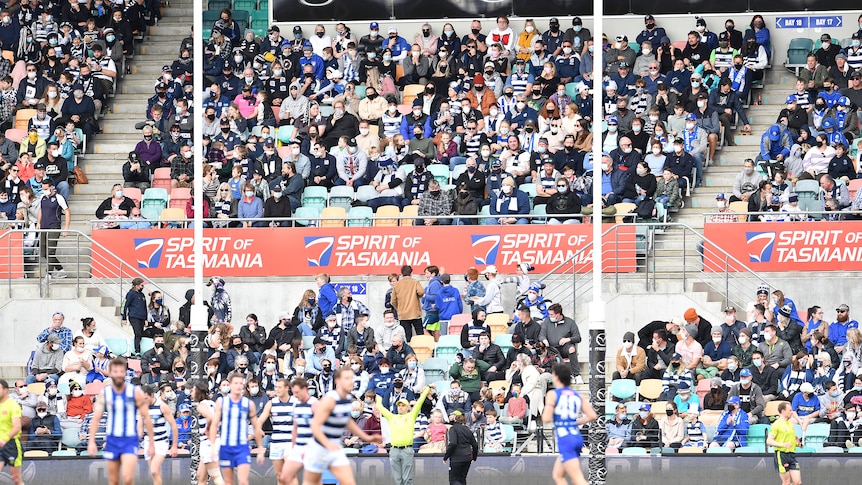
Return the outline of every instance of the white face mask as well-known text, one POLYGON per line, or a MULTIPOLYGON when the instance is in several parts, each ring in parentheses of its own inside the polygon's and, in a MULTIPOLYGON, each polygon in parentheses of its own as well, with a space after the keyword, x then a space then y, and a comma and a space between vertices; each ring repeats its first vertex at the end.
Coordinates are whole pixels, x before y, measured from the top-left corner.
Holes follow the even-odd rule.
POLYGON ((271 372, 276 370, 276 364, 270 363, 265 365, 266 369, 266 370, 271 372))
POLYGON ((257 387, 250 387, 249 390, 249 394, 253 396, 254 396, 258 395, 259 391, 259 388, 257 387))
POLYGON ((40 418, 44 418, 49 414, 46 412, 37 412, 37 416, 40 418))
POLYGON ((172 400, 176 399, 176 395, 174 391, 169 391, 165 393, 165 399, 169 401, 172 400))
POLYGON ((624 345, 624 346, 627 351, 629 350, 633 347, 633 343, 631 342, 626 342, 624 345))
POLYGON ((721 200, 717 201, 716 202, 716 207, 719 209, 724 209, 725 205, 724 201, 719 201, 721 200))
POLYGON ((486 149, 481 151, 481 155, 483 158, 487 158, 491 155, 491 151, 486 149))
POLYGON ((77 389, 71 392, 74 397, 79 397, 83 396, 84 393, 83 390, 77 389))
POLYGON ((50 99, 54 99, 57 98, 58 94, 56 91, 49 91, 47 94, 50 99))
POLYGON ((525 29, 526 32, 531 33, 534 31, 534 27, 532 26, 526 26, 525 29))
POLYGON ((397 111, 397 107, 395 106, 390 106, 388 109, 388 111, 389 113, 395 115, 393 114, 397 111))
POLYGON ((359 371, 361 366, 358 364, 353 364, 352 363, 351 368, 354 372, 358 372, 359 371))
POLYGON ((653 148, 652 149, 652 153, 657 156, 661 153, 661 148, 655 147, 653 148))
POLYGON ((697 81, 692 81, 691 83, 691 87, 696 88, 698 88, 699 87, 701 83, 697 81))
POLYGON ((254 191, 245 191, 245 196, 250 198, 254 196, 254 191))
POLYGON ((503 185, 501 189, 503 193, 508 194, 510 194, 512 191, 512 186, 508 185, 503 185))
POLYGON ((705 107, 706 106, 706 102, 704 101, 698 101, 697 104, 698 107, 701 108, 705 107))
POLYGON ((366 136, 367 134, 368 136, 369 130, 368 128, 360 128, 359 130, 361 135, 366 136))
POLYGON ((641 167, 637 169, 637 174, 640 176, 645 176, 647 172, 647 170, 641 167))
POLYGON ((224 395, 226 395, 230 393, 230 387, 226 386, 222 386, 221 388, 220 386, 220 393, 224 395))
POLYGON ((607 127, 609 132, 613 133, 617 132, 618 127, 616 126, 618 125, 608 125, 608 127, 607 127))
POLYGON ((664 133, 663 130, 656 130, 655 129, 654 134, 656 137, 660 137, 663 136, 664 133))
POLYGON ((296 366, 295 369, 297 375, 304 375, 305 371, 305 367, 300 366, 296 366))
POLYGON ((37 74, 36 72, 27 72, 27 75, 28 79, 35 79, 37 74))
POLYGON ((697 123, 693 123, 689 122, 690 123, 686 123, 686 129, 688 130, 692 130, 695 128, 696 124, 697 123))
POLYGON ((61 151, 57 149, 53 150, 52 149, 51 155, 54 157, 58 157, 61 155, 61 151))
POLYGON ((674 145, 674 149, 676 153, 681 153, 683 150, 683 146, 681 145, 674 145))
POLYGON ((516 106, 518 110, 523 110, 526 106, 527 105, 523 102, 518 102, 517 101, 516 106))
POLYGON ((601 167, 602 171, 607 172, 610 166, 607 164, 602 164, 601 167))
POLYGON ((743 344, 747 343, 748 339, 746 336, 739 336, 738 340, 739 342, 739 344, 743 344))
POLYGON ((570 47, 564 47, 563 50, 564 54, 568 55, 572 53, 572 48, 570 47))
POLYGON ((651 54, 651 49, 647 49, 649 48, 645 49, 642 49, 642 54, 646 56, 651 54))

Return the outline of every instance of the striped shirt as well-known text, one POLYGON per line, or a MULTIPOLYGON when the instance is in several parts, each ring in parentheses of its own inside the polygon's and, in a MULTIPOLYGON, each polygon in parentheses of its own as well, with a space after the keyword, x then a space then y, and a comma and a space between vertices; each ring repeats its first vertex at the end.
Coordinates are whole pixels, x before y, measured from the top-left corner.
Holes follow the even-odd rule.
POLYGON ((504 438, 502 426, 498 421, 494 425, 486 424, 485 431, 485 440, 486 444, 495 444, 502 443, 504 438))
POLYGON ((528 73, 520 74, 514 73, 510 76, 509 83, 513 89, 515 97, 526 92, 526 88, 530 81, 530 76, 528 73))
POLYGON ((313 418, 312 406, 319 400, 314 397, 310 397, 305 403, 299 402, 295 397, 290 400, 294 402, 293 409, 293 416, 297 426, 297 431, 296 446, 303 446, 313 439, 310 424, 313 418))
POLYGON ((339 441, 343 433, 346 426, 351 419, 352 401, 349 396, 343 399, 337 391, 333 390, 327 393, 326 396, 334 400, 335 404, 330 414, 326 419, 322 427, 323 432, 328 439, 335 442, 339 441))
POLYGON ((106 430, 106 436, 120 438, 129 438, 138 436, 136 423, 137 411, 135 396, 135 386, 126 383, 121 391, 116 391, 112 385, 104 388, 105 409, 108 415, 108 420, 106 430))
POLYGON ((149 414, 153 424, 153 432, 154 442, 158 442, 167 441, 169 437, 168 426, 167 421, 161 409, 162 402, 158 399, 153 405, 149 406, 149 414))
POLYGON ((292 399, 286 402, 282 402, 277 396, 271 400, 271 418, 272 428, 271 443, 290 443, 292 439, 293 419, 293 413, 294 405, 292 399))
POLYGON ((400 133, 400 129, 403 115, 393 116, 395 117, 389 115, 388 110, 381 118, 383 129, 382 138, 390 138, 400 133))
MULTIPOLYGON (((207 419, 201 415, 198 419, 200 442, 202 444, 209 444, 209 439, 207 433, 207 419)), ((204 400, 199 402, 212 412, 216 406, 214 402, 210 400, 204 400)))
POLYGON ((220 398, 222 408, 221 413, 220 446, 243 446, 248 444, 247 428, 246 421, 248 419, 250 410, 250 402, 248 398, 243 396, 238 402, 234 402, 229 395, 220 398))

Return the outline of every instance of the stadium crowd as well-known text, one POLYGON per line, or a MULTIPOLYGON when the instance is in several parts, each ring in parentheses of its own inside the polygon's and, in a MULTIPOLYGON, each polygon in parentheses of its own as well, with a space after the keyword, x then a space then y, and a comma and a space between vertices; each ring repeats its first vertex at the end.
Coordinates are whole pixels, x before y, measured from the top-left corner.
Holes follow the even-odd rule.
MULTIPOLYGON (((644 31, 637 34, 595 37, 577 16, 568 29, 553 17, 545 29, 529 19, 516 27, 504 16, 488 27, 475 20, 469 32, 459 36, 449 22, 437 33, 427 23, 414 33, 372 22, 363 36, 342 21, 331 31, 318 24, 311 33, 296 25, 287 34, 274 24, 261 39, 226 7, 208 31, 204 58, 206 92, 198 114, 204 117, 206 216, 217 226, 285 225, 253 219, 298 216, 304 226, 322 215, 344 220, 354 207, 363 216, 382 207, 419 218, 417 224, 529 224, 530 214, 548 216, 551 223, 576 223, 592 212, 592 178, 597 175, 589 152, 593 136, 602 136, 602 211, 614 213, 616 203, 634 203, 645 217, 680 208, 722 146, 734 144, 733 129, 752 134, 745 107, 757 102, 774 47, 762 16, 754 15, 742 31, 731 18, 715 33, 698 17, 685 39, 671 39, 651 14, 645 17, 644 31), (593 121, 591 89, 603 90, 603 119, 593 121), (594 86, 593 62, 602 62, 604 78, 594 86)), ((859 135, 857 111, 862 104, 860 30, 844 45, 832 45, 831 38, 812 54, 790 103, 764 135, 760 154, 752 153, 761 173, 786 183, 828 173, 837 180, 857 177, 849 142, 859 135), (829 142, 819 148, 814 141, 820 137, 829 142)), ((187 73, 190 51, 184 41, 178 60, 166 66, 148 106, 141 139, 123 167, 123 184, 106 199, 108 218, 130 218, 129 198, 140 200, 138 192, 156 184, 167 191, 153 196, 156 210, 133 218, 155 219, 174 197, 190 218, 194 213, 189 191, 193 174, 187 122, 191 112, 178 80, 187 73)), ((733 196, 745 201, 760 186, 748 171, 733 196)), ((146 221, 109 222, 110 227, 148 227, 146 221)), ((772 196, 766 202, 750 209, 771 210, 772 196)), ((793 190, 771 188, 779 198, 793 190)), ((106 217, 103 206, 96 217, 106 217)))
MULTIPOLYGON (((348 365, 356 374, 353 391, 355 418, 366 433, 381 434, 381 415, 373 406, 378 396, 384 408, 398 414, 398 403, 415 404, 423 389, 431 388, 416 422, 414 447, 440 453, 446 425, 455 413, 462 413, 489 453, 510 449, 514 432, 532 433, 539 422, 552 365, 567 361, 577 382, 582 383, 577 352, 581 334, 572 317, 563 314, 562 306, 542 298, 542 284, 530 281, 531 266, 524 264, 512 269, 516 276, 503 277, 493 265, 481 271, 487 283, 478 282, 479 271, 472 267, 460 285, 433 265, 424 269, 424 283, 414 276, 410 266, 391 276, 384 309, 371 309, 353 297, 349 287, 335 288, 326 274, 316 276, 317 288, 305 290, 293 311, 284 311, 269 329, 252 313, 239 320, 222 277, 210 278, 211 295, 206 301, 211 319, 207 338, 206 387, 214 397, 229 392, 226 376, 237 371, 246 376, 245 393, 262 413, 265 403, 275 396, 282 379, 306 378, 309 395, 320 397, 332 388, 335 369, 348 365), (502 285, 515 285, 515 301, 502 298, 502 285)), ((30 434, 27 449, 57 450, 60 444, 76 450, 85 445, 93 409, 92 398, 101 391, 111 355, 131 355, 128 380, 151 388, 157 403, 165 403, 175 415, 180 432, 179 449, 188 449, 188 419, 191 400, 189 337, 189 314, 195 295, 191 289, 186 294, 186 303, 173 314, 158 291, 145 292, 146 281, 136 280, 124 303, 123 318, 135 329, 135 341, 102 338, 94 318, 82 318, 80 329, 71 329, 62 313, 55 313, 49 326, 40 333, 25 378, 16 383, 14 397, 23 407, 30 434), (50 434, 39 430, 47 422, 50 434)), ((350 435, 344 437, 345 446, 368 452, 367 444, 350 435)), ((268 418, 263 425, 267 445, 273 428, 268 418)))
POLYGON ((810 452, 823 447, 853 448, 862 445, 862 340, 857 321, 851 318, 849 305, 841 304, 835 310, 835 320, 830 323, 824 316, 824 309, 816 305, 803 311, 780 291, 761 286, 743 313, 732 306, 725 308, 723 322, 713 325, 692 309, 669 321, 652 321, 635 333, 627 332, 616 354, 616 369, 610 393, 619 401, 607 407, 610 452, 618 453, 627 447, 658 448, 695 448, 720 447, 765 452, 768 427, 778 416, 778 404, 789 402, 798 438, 810 452))

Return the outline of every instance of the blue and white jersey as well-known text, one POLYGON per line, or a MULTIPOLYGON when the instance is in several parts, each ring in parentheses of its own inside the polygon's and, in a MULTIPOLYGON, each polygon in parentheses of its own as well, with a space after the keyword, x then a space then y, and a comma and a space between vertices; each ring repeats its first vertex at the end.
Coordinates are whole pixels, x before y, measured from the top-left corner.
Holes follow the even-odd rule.
POLYGON ((153 424, 153 432, 154 442, 168 441, 169 437, 169 427, 166 419, 161 409, 162 401, 157 400, 153 405, 149 406, 149 414, 153 424))
POLYGON ((250 402, 248 398, 243 395, 238 402, 234 402, 229 395, 220 398, 221 404, 221 417, 220 444, 222 447, 227 446, 231 447, 248 445, 247 422, 250 410, 250 402))
POLYGON ((578 392, 569 387, 555 389, 556 398, 556 402, 554 410, 554 423, 556 435, 559 437, 580 434, 577 422, 577 420, 581 413, 582 405, 582 399, 578 392))
POLYGON ((270 412, 271 416, 272 431, 271 440, 272 443, 290 443, 292 439, 292 433, 294 417, 293 416, 293 410, 294 406, 293 399, 283 402, 278 397, 274 397, 271 401, 271 408, 270 412))
POLYGON ((290 399, 294 403, 293 410, 294 419, 297 425, 297 436, 295 446, 305 446, 313 437, 310 424, 313 418, 312 406, 319 400, 315 397, 311 397, 304 403, 300 402, 295 398, 290 399))
POLYGON ((335 401, 335 405, 330 414, 324 423, 322 429, 327 438, 336 442, 340 440, 346 426, 351 419, 352 401, 349 396, 346 398, 342 398, 335 389, 325 395, 335 401))
POLYGON ((126 438, 137 437, 137 406, 135 400, 135 386, 127 383, 121 391, 115 391, 113 385, 105 386, 104 391, 105 408, 108 417, 106 429, 106 437, 126 438))
MULTIPOLYGON (((207 420, 204 416, 200 415, 198 418, 199 433, 200 439, 200 444, 209 444, 209 439, 207 433, 207 420)), ((215 408, 215 403, 210 400, 204 400, 198 403, 209 409, 210 412, 213 412, 215 408)))

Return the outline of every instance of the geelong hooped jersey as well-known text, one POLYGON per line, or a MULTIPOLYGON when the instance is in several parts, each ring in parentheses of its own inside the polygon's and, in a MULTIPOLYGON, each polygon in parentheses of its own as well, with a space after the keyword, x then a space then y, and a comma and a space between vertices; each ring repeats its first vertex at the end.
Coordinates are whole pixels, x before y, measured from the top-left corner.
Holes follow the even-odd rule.
POLYGON ((135 387, 127 383, 121 391, 116 391, 112 385, 106 386, 104 389, 105 409, 108 416, 106 428, 106 436, 110 437, 127 438, 138 436, 137 429, 137 406, 135 400, 135 387))
POLYGON ((300 402, 295 398, 291 398, 294 403, 293 410, 294 421, 297 423, 297 431, 296 446, 305 446, 312 438, 312 433, 310 425, 313 418, 312 406, 319 400, 315 397, 311 397, 304 403, 300 402))
POLYGON ((294 419, 293 414, 294 403, 290 400, 286 401, 281 401, 277 396, 271 400, 271 420, 272 428, 271 443, 290 443, 292 439, 292 432, 294 419))
MULTIPOLYGON (((209 443, 209 439, 207 433, 207 419, 203 416, 199 416, 198 420, 200 443, 209 443)), ((215 408, 215 403, 210 400, 204 400, 199 403, 206 407, 212 412, 215 408)))
POLYGON ((335 389, 327 393, 326 396, 331 398, 335 401, 335 405, 330 414, 324 423, 322 429, 327 438, 333 441, 339 441, 346 426, 351 418, 350 414, 352 410, 352 401, 349 396, 346 398, 342 398, 335 389))
POLYGON ((556 402, 554 410, 554 425, 557 436, 566 436, 580 433, 577 423, 577 420, 581 413, 582 403, 581 396, 573 389, 569 387, 555 389, 556 398, 556 402))
POLYGON ((157 400, 153 405, 149 406, 149 414, 153 424, 153 436, 155 442, 167 441, 169 437, 169 429, 167 421, 161 409, 162 402, 157 400))

